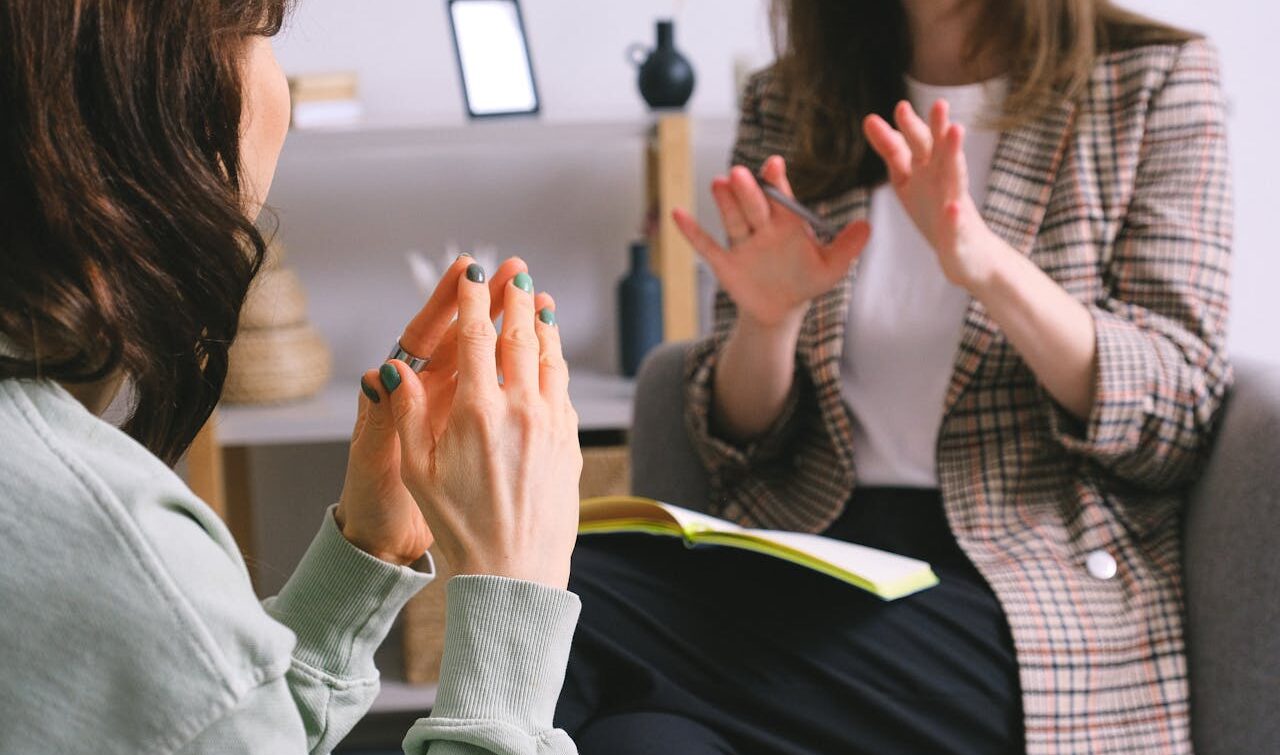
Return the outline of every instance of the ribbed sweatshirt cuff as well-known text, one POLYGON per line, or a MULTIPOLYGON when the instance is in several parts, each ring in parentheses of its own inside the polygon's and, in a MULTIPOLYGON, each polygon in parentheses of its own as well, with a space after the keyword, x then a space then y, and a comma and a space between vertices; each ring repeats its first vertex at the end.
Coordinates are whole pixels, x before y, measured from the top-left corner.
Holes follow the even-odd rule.
POLYGON ((489 576, 457 576, 449 582, 447 592, 446 640, 437 699, 431 715, 433 719, 489 720, 513 726, 535 735, 551 728, 555 707, 563 684, 572 640, 582 604, 575 594, 525 581, 489 576))
POLYGON ((292 576, 277 596, 264 602, 268 612, 295 632, 297 638, 294 659, 338 677, 376 677, 373 653, 386 637, 394 620, 405 604, 434 578, 434 566, 428 554, 413 567, 397 566, 371 556, 350 543, 339 531, 331 506, 326 512, 319 531, 292 576))

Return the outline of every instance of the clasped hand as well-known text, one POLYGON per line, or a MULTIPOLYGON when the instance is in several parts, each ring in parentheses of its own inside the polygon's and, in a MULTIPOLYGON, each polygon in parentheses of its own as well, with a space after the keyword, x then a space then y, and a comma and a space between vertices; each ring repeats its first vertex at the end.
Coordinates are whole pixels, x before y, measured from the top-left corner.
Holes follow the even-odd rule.
POLYGON ((555 303, 547 293, 534 294, 525 263, 518 259, 507 260, 486 284, 482 269, 466 256, 449 267, 427 304, 406 329, 401 344, 409 352, 432 357, 426 370, 418 375, 402 362, 392 361, 364 374, 346 481, 336 516, 344 535, 355 545, 384 560, 404 564, 420 558, 435 537, 454 573, 494 575, 527 580, 558 588, 565 588, 578 521, 578 487, 582 461, 577 432, 577 418, 568 396, 568 374, 555 321, 555 303), (493 320, 503 314, 502 337, 498 337, 493 320))

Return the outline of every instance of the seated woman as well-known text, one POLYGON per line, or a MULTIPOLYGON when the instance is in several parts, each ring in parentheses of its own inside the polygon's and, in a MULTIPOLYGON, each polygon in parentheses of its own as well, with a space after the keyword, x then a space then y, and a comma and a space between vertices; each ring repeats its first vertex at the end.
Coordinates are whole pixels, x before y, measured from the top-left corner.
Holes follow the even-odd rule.
POLYGON ((227 527, 171 471, 218 401, 243 299, 264 255, 265 241, 254 226, 289 123, 288 92, 267 40, 280 26, 285 0, 8 0, 0 10, 0 413, 0 753, 317 753, 330 751, 369 707, 379 688, 373 655, 402 605, 433 576, 426 551, 434 536, 458 574, 449 584, 447 638, 437 706, 404 740, 408 753, 572 752, 573 744, 550 724, 579 605, 565 588, 576 529, 580 453, 552 300, 534 290, 522 261, 508 261, 491 280, 466 257, 455 262, 398 347, 435 361, 420 375, 397 359, 364 376, 345 487, 292 578, 277 596, 259 604, 227 527), (97 417, 128 380, 136 401, 122 431, 97 417), (505 313, 501 340, 490 318, 505 313))
POLYGON ((925 0, 872 3, 779 0, 775 9, 783 30, 781 58, 746 87, 732 172, 711 185, 729 240, 723 247, 681 212, 676 221, 716 273, 721 288, 714 336, 696 346, 688 366, 688 426, 713 481, 710 512, 744 524, 825 534, 926 559, 941 576, 940 586, 890 604, 769 559, 623 536, 580 543, 571 587, 583 597, 583 615, 557 717, 585 753, 651 752, 637 742, 663 740, 680 752, 861 753, 1190 752, 1179 511, 1206 453, 1231 372, 1225 356, 1231 216, 1223 108, 1215 54, 1199 37, 1121 12, 1103 0, 995 3, 925 0), (845 228, 830 244, 819 242, 804 222, 762 193, 756 174, 845 228))

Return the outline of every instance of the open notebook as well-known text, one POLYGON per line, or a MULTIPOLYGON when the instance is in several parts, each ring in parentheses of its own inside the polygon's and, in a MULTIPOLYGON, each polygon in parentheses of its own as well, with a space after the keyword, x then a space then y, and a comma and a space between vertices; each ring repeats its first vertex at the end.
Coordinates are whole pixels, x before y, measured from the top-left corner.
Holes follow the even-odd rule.
POLYGON ((791 562, 841 580, 872 593, 885 600, 893 600, 935 586, 939 581, 928 563, 868 547, 816 535, 792 532, 744 528, 727 521, 650 499, 631 497, 601 497, 582 501, 579 532, 583 534, 635 532, 682 537, 687 545, 712 544, 745 549, 791 562))

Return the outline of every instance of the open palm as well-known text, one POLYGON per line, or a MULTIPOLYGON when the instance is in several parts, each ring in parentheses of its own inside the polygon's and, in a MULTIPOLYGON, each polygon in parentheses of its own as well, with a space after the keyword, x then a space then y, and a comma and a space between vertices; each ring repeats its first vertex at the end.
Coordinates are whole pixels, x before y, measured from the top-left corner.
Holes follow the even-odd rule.
POLYGON ((890 182, 908 214, 937 254, 945 275, 952 283, 971 289, 986 273, 989 266, 987 238, 990 234, 969 192, 967 166, 963 152, 964 126, 950 122, 948 102, 939 99, 931 109, 927 125, 906 101, 899 103, 894 114, 897 130, 877 115, 869 116, 864 122, 864 131, 871 145, 887 164, 890 182))
MULTIPOLYGON (((802 314, 810 301, 834 287, 844 276, 865 245, 871 229, 865 222, 852 223, 829 244, 820 244, 806 222, 787 209, 769 200, 749 170, 736 166, 727 177, 718 177, 711 188, 729 239, 728 250, 718 243, 686 212, 678 209, 673 215, 680 230, 712 268, 720 284, 737 305, 741 316, 749 317, 768 327, 802 314)), ((769 158, 762 169, 763 179, 791 196, 783 159, 776 156, 769 158)))

